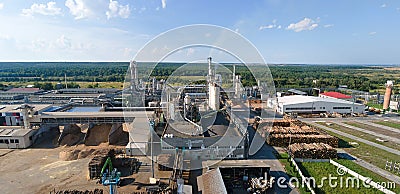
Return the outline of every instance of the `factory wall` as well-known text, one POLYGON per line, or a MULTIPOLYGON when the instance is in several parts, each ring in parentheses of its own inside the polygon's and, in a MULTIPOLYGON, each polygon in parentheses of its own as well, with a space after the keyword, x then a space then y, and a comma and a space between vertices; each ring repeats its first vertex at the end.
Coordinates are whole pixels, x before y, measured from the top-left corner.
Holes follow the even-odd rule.
POLYGON ((294 104, 288 104, 278 103, 278 107, 277 111, 282 114, 285 113, 319 113, 324 112, 329 113, 333 113, 348 114, 353 112, 354 113, 363 113, 364 111, 364 105, 356 104, 335 103, 329 102, 317 101, 319 102, 310 102, 294 104))
POLYGON ((23 117, 22 113, 16 112, 8 112, 4 113, 1 113, 0 116, 0 126, 23 126, 23 117))

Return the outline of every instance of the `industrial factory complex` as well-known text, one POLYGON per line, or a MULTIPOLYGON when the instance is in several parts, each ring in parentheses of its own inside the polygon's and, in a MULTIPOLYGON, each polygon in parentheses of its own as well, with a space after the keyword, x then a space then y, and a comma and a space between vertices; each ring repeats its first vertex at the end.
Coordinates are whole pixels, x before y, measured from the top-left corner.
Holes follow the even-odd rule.
MULTIPOLYGON (((295 89, 278 91, 266 89, 258 86, 244 87, 240 75, 235 73, 235 66, 228 79, 218 74, 213 60, 209 57, 205 67, 206 75, 205 82, 180 86, 154 78, 142 81, 137 74, 137 64, 133 60, 130 64, 127 85, 124 89, 74 88, 45 91, 38 88, 15 88, 0 92, 0 145, 2 157, 11 157, 18 149, 30 151, 44 148, 38 160, 53 162, 41 165, 31 176, 43 179, 34 193, 61 193, 68 190, 80 190, 95 193, 115 193, 119 191, 123 193, 263 193, 300 193, 296 188, 281 188, 275 185, 278 177, 289 178, 282 163, 278 160, 280 153, 288 153, 290 165, 303 160, 329 161, 338 158, 337 150, 344 140, 322 129, 330 126, 339 118, 357 117, 365 126, 369 121, 367 115, 398 110, 399 104, 392 93, 393 81, 387 81, 382 111, 370 110, 364 101, 380 100, 380 96, 352 95, 339 90, 321 92, 313 94, 295 89), (43 155, 57 149, 57 157, 43 155), (66 174, 75 173, 67 175, 50 173, 52 168, 66 174), (38 172, 42 172, 51 177, 44 180, 38 172), (75 184, 65 176, 81 181, 75 184), (320 122, 314 123, 309 118, 319 119, 320 122), (253 146, 260 147, 252 153, 253 146)), ((394 135, 374 131, 383 143, 392 142, 399 146, 399 129, 375 125, 377 127, 391 131, 394 135)), ((351 127, 349 123, 337 122, 342 125, 361 133, 360 126, 351 127)), ((6 193, 18 191, 18 185, 14 188, 7 188, 6 193)), ((386 193, 392 192, 384 189, 378 189, 386 193)), ((12 158, 3 161, 11 162, 12 158)))

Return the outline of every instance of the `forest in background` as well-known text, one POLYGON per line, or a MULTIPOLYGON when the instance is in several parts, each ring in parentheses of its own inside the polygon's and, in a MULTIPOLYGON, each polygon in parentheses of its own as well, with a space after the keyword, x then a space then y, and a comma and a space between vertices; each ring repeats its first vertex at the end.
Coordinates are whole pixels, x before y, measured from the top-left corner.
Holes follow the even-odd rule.
MULTIPOLYGON (((0 88, 3 89, 10 85, 15 87, 24 86, 24 84, 32 84, 45 90, 55 89, 57 82, 64 83, 64 76, 67 76, 68 87, 113 87, 120 88, 125 79, 129 62, 20 62, 4 62, 0 64, 0 88)), ((308 88, 312 87, 329 88, 336 88, 340 85, 346 85, 350 89, 372 92, 384 89, 384 83, 388 80, 394 80, 396 84, 400 84, 400 68, 392 68, 385 66, 359 65, 269 65, 269 66, 276 88, 308 88)), ((167 79, 169 75, 184 64, 180 63, 160 63, 150 74, 158 79, 167 79)), ((248 69, 242 65, 236 65, 236 74, 242 75, 242 81, 245 86, 251 86, 256 84, 252 75, 248 69)), ((188 81, 184 79, 185 75, 190 76, 196 74, 196 68, 192 68, 180 73, 184 76, 175 78, 177 82, 182 81, 188 81)), ((232 70, 232 64, 222 64, 227 68, 232 70)), ((140 66, 146 67, 147 63, 140 63, 140 66)))

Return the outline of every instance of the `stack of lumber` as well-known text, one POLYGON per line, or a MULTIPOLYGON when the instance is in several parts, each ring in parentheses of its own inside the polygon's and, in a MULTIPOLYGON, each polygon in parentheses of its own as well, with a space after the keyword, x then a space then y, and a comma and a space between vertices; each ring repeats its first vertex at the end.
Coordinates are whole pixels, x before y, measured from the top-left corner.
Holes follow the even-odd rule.
POLYGON ((294 143, 296 144, 291 144, 288 148, 290 154, 293 158, 297 158, 318 159, 329 159, 336 158, 337 156, 337 151, 329 145, 322 143, 313 143, 309 144, 301 143, 294 143))
POLYGON ((291 144, 298 143, 324 143, 329 145, 333 147, 338 147, 338 138, 328 135, 320 135, 322 134, 317 135, 313 134, 309 135, 301 134, 269 134, 267 138, 267 143, 272 146, 285 147, 289 146, 289 140, 291 144))

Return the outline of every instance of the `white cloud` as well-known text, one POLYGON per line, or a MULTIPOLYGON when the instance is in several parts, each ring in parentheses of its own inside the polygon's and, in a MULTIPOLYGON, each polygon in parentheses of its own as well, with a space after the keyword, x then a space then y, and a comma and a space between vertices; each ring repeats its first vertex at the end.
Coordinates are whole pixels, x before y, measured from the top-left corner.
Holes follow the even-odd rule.
POLYGON ((270 24, 270 25, 265 26, 261 26, 260 25, 259 30, 270 29, 275 28, 276 25, 274 25, 270 24))
POLYGON ((165 7, 166 9, 166 4, 167 6, 166 1, 168 0, 161 0, 163 10, 165 7))
POLYGON ((33 16, 34 14, 49 15, 53 16, 56 15, 61 15, 61 8, 59 8, 56 6, 56 2, 49 2, 46 4, 32 4, 30 8, 28 9, 23 9, 22 11, 22 15, 27 16, 33 16))
POLYGON ((259 30, 269 29, 278 28, 276 29, 281 29, 282 26, 280 25, 275 24, 277 23, 277 20, 275 19, 271 22, 273 23, 268 25, 262 26, 261 27, 260 25, 259 30))
POLYGON ((329 28, 335 26, 332 24, 327 24, 323 26, 325 27, 323 28, 329 28))
POLYGON ((56 39, 55 44, 54 46, 58 48, 64 49, 68 49, 72 47, 71 39, 65 36, 66 35, 61 35, 60 37, 56 39))
POLYGON ((87 5, 84 1, 85 0, 66 0, 65 5, 65 6, 69 8, 70 12, 74 17, 75 15, 75 19, 80 19, 87 18, 93 14, 93 12, 89 9, 87 5))
POLYGON ((385 3, 381 5, 381 8, 383 8, 387 7, 387 3, 386 5, 385 3))
POLYGON ((107 18, 108 19, 115 17, 128 18, 131 12, 131 11, 128 4, 126 5, 121 5, 116 1, 110 0, 109 6, 109 10, 106 12, 107 18))
POLYGON ((0 9, 1 11, 4 7, 4 3, 0 3, 0 9))
POLYGON ((370 32, 369 35, 372 35, 370 36, 377 34, 377 32, 373 31, 374 32, 370 32))
POLYGON ((287 28, 288 30, 292 30, 296 32, 298 32, 306 30, 312 30, 319 26, 318 25, 315 21, 309 18, 304 18, 304 19, 296 23, 294 23, 290 24, 287 28))

